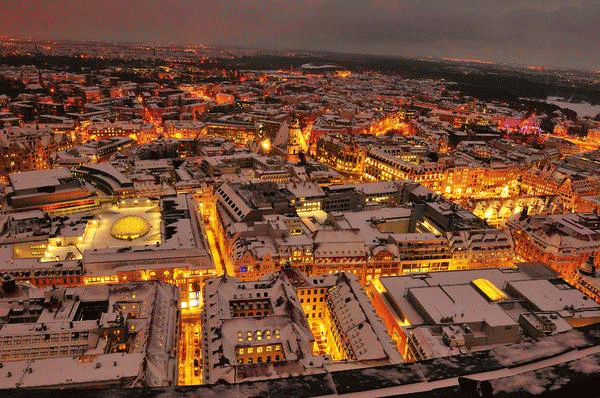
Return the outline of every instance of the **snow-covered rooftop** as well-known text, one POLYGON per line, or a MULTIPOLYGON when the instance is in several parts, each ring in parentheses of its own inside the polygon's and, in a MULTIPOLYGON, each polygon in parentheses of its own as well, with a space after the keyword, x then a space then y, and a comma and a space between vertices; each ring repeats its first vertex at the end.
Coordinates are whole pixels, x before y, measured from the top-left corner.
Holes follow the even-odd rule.
POLYGON ((160 282, 143 282, 120 285, 84 286, 52 289, 31 289, 16 296, 0 297, 0 363, 8 364, 7 377, 0 378, 0 388, 51 387, 74 386, 83 387, 89 384, 97 386, 162 386, 173 385, 176 380, 176 361, 172 353, 177 347, 178 311, 178 291, 176 287, 160 282))
POLYGON ((13 188, 17 193, 20 191, 25 191, 37 188, 51 186, 57 186, 61 185, 63 179, 68 179, 72 178, 71 172, 65 168, 56 168, 58 169, 36 170, 11 173, 9 175, 9 179, 13 188))

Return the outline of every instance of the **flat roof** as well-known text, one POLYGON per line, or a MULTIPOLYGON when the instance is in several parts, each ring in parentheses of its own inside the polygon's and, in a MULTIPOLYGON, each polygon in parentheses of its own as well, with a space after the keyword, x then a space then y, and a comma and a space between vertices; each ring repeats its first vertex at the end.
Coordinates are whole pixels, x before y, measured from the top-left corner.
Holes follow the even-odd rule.
MULTIPOLYGON (((409 320, 411 324, 420 324, 424 323, 422 316, 418 313, 408 301, 406 297, 406 291, 411 288, 424 287, 430 287, 456 285, 468 285, 473 280, 480 278, 485 278, 498 287, 502 289, 507 281, 529 280, 531 277, 512 268, 488 268, 483 269, 448 271, 442 271, 426 273, 413 273, 402 276, 397 276, 383 277, 379 279, 382 286, 385 290, 385 294, 388 299, 392 301, 395 306, 402 309, 402 315, 409 320)), ((465 304, 468 308, 469 303, 465 304)), ((484 298, 478 294, 482 299, 484 298)))
POLYGON ((572 306, 576 310, 587 309, 600 310, 600 305, 578 290, 565 283, 557 285, 547 280, 524 280, 522 281, 515 281, 509 282, 509 285, 517 291, 541 311, 561 311, 567 306, 572 306))
POLYGON ((24 190, 28 190, 42 187, 53 186, 57 186, 61 185, 60 179, 67 178, 72 178, 71 172, 66 168, 56 168, 58 169, 36 170, 12 173, 9 174, 9 179, 15 192, 24 190))
POLYGON ((137 377, 142 371, 141 366, 143 362, 144 353, 134 353, 130 354, 120 353, 98 355, 82 361, 77 357, 69 356, 41 359, 3 362, 5 373, 11 372, 12 376, 0 378, 0 388, 24 388, 66 385, 77 383, 102 383, 137 377))
POLYGON ((443 324, 442 319, 449 317, 453 318, 453 322, 475 323, 484 321, 491 326, 516 325, 516 322, 496 304, 488 302, 472 285, 452 285, 448 286, 432 286, 411 288, 409 291, 418 302, 421 307, 436 324, 443 324))

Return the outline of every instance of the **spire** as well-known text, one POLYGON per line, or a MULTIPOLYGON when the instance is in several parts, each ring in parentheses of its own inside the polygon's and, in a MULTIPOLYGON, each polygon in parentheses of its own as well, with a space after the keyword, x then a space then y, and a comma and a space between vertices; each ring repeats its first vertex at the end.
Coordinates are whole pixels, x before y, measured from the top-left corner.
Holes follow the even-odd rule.
POLYGON ((300 127, 300 123, 299 120, 295 114, 292 114, 290 118, 289 124, 289 128, 287 148, 287 160, 292 163, 297 163, 300 159, 300 152, 306 152, 308 148, 300 127))

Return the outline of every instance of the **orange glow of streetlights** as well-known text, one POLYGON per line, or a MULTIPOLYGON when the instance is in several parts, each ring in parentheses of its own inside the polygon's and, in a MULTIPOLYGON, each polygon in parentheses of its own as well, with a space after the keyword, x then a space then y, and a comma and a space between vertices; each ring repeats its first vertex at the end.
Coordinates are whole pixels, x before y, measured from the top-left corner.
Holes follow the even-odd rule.
POLYGON ((260 144, 262 149, 267 153, 270 152, 271 148, 271 143, 269 139, 263 139, 260 144))

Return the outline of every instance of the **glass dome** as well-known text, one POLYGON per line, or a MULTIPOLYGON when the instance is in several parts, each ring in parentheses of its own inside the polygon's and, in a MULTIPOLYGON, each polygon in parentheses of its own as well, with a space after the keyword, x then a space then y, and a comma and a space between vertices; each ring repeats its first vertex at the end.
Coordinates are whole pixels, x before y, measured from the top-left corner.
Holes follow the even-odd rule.
POLYGON ((141 237, 147 234, 150 229, 149 223, 143 218, 139 216, 131 215, 130 216, 126 216, 119 219, 112 224, 110 231, 111 235, 115 238, 125 240, 133 240, 141 237))

